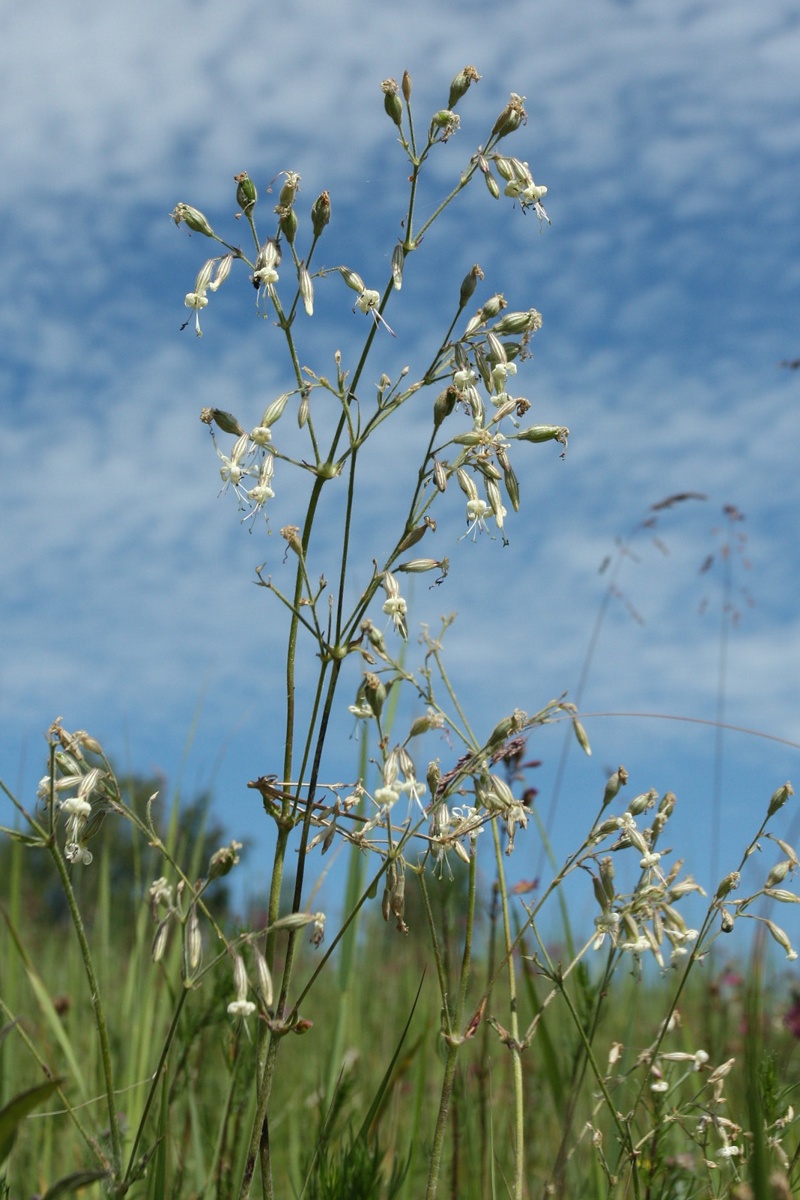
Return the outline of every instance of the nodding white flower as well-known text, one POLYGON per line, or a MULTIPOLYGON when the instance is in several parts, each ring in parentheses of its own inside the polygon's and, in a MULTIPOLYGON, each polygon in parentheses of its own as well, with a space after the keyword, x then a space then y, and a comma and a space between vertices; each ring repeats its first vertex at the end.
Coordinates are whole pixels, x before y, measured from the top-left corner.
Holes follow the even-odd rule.
POLYGON ((730 1159, 738 1157, 741 1153, 741 1148, 735 1145, 725 1145, 716 1151, 716 1157, 719 1159, 730 1159))
POLYGON ((506 389, 505 387, 508 377, 516 375, 517 371, 517 367, 515 363, 497 363, 492 369, 491 375, 495 390, 499 393, 504 393, 506 389))
POLYGON ((256 1003, 246 1000, 237 1000, 228 1004, 227 1011, 229 1015, 240 1018, 245 1018, 253 1014, 256 1010, 256 1003))
POLYGON ((65 847, 65 857, 68 862, 89 866, 93 860, 93 854, 85 847, 76 842, 68 842, 65 847))
POLYGON ((601 948, 607 936, 608 936, 613 946, 617 944, 620 923, 621 919, 619 914, 615 912, 609 912, 596 918, 594 922, 596 930, 595 938, 592 944, 592 949, 597 950, 601 948))
POLYGON ((62 811, 72 817, 85 820, 91 814, 91 804, 83 798, 75 796, 65 799, 61 805, 62 811))
POLYGON ((621 944, 621 949, 631 954, 637 958, 651 949, 650 941, 646 936, 642 935, 634 940, 625 942, 621 944))
POLYGON ((262 447, 266 447, 272 440, 272 433, 271 428, 267 425, 259 425, 250 432, 250 440, 255 446, 262 447))
POLYGON ((240 436, 233 445, 230 456, 225 456, 215 443, 215 448, 222 463, 220 470, 220 475, 223 481, 223 492, 232 486, 241 504, 246 502, 247 494, 241 486, 243 479, 252 472, 249 467, 242 465, 242 461, 248 449, 249 441, 247 433, 240 436))
POLYGON ((388 809, 392 807, 400 796, 400 789, 389 785, 385 785, 376 789, 373 795, 374 802, 384 809, 388 809))
POLYGON ((274 498, 275 493, 270 484, 274 468, 274 456, 269 452, 265 457, 259 472, 258 482, 250 489, 245 491, 245 496, 252 507, 250 512, 244 517, 243 522, 252 518, 261 510, 268 500, 274 498))
POLYGON ((462 391, 470 385, 472 380, 476 378, 476 372, 468 368, 455 371, 453 378, 453 385, 457 390, 462 391))
POLYGON ((380 296, 378 291, 370 289, 365 289, 359 296, 356 302, 356 306, 360 312, 365 313, 371 312, 377 309, 380 300, 380 296))
POLYGON ((486 518, 492 514, 492 509, 488 502, 476 497, 467 501, 466 512, 468 526, 467 530, 460 540, 472 533, 472 541, 476 540, 477 532, 486 532, 486 518))
POLYGON ((195 320, 196 334, 198 337, 202 336, 202 332, 199 321, 199 311, 208 305, 208 298, 204 291, 202 292, 192 292, 187 294, 185 298, 185 307, 195 310, 195 320))
POLYGON ((391 617, 395 629, 405 640, 408 636, 405 618, 407 610, 407 604, 404 598, 400 596, 389 596, 382 606, 382 611, 391 617))
POLYGON ((376 324, 381 323, 388 331, 392 336, 396 336, 394 332, 378 310, 380 299, 380 294, 375 290, 366 288, 359 294, 355 307, 362 313, 370 313, 376 324))
POLYGON ((255 272, 253 277, 259 284, 265 288, 272 286, 279 281, 279 276, 277 270, 272 266, 266 266, 255 272))

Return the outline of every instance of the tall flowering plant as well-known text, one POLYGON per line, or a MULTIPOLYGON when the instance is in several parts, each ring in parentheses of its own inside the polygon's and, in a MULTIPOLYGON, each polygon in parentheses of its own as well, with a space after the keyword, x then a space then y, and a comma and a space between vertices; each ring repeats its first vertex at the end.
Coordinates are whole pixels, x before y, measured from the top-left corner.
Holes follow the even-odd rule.
MULTIPOLYGON (((409 575, 446 583, 450 554, 469 552, 470 546, 444 545, 435 514, 454 503, 464 516, 463 540, 487 535, 505 544, 508 513, 520 510, 520 483, 532 445, 551 443, 566 452, 568 428, 531 422, 529 399, 515 393, 543 318, 534 307, 510 312, 501 291, 477 300, 485 272, 474 263, 450 296, 445 284, 425 325, 441 324, 428 360, 390 374, 382 365, 406 276, 430 228, 473 182, 545 225, 544 195, 527 162, 506 150, 527 124, 523 97, 513 93, 446 193, 419 217, 421 185, 430 157, 460 131, 457 107, 480 77, 470 65, 453 78, 446 105, 416 130, 410 76, 382 83, 383 104, 409 167, 407 200, 386 277, 377 281, 362 263, 318 266, 319 248, 336 235, 332 199, 326 190, 304 211, 299 172, 283 171, 277 204, 266 204, 246 171, 234 179, 245 246, 219 234, 199 208, 179 202, 173 221, 220 247, 201 266, 185 302, 196 335, 213 314, 212 297, 238 273, 252 289, 267 332, 283 353, 286 387, 258 414, 203 407, 222 484, 247 528, 263 532, 283 509, 292 473, 308 483, 303 504, 281 530, 287 586, 257 567, 257 582, 287 616, 282 728, 264 748, 264 772, 250 783, 275 831, 264 928, 231 934, 215 920, 206 889, 238 864, 239 842, 217 850, 200 878, 183 869, 174 845, 160 835, 151 813, 127 805, 99 743, 85 731, 69 732, 56 720, 50 730, 50 763, 34 814, 15 802, 29 829, 12 837, 50 852, 67 898, 90 986, 109 1126, 102 1139, 90 1135, 57 1079, 24 1102, 30 1107, 57 1091, 98 1165, 80 1181, 102 1180, 109 1194, 123 1196, 144 1177, 152 1195, 165 1195, 177 1087, 168 1088, 171 1046, 182 1037, 186 999, 218 964, 228 971, 227 995, 210 1003, 230 1033, 230 1082, 204 1194, 247 1200, 260 1177, 261 1196, 273 1198, 280 1150, 273 1090, 282 1046, 289 1035, 314 1035, 304 1005, 337 945, 345 972, 352 971, 355 923, 368 901, 379 896, 384 920, 409 933, 408 879, 419 884, 440 1001, 440 1081, 434 1122, 425 1137, 426 1200, 437 1195, 458 1064, 470 1047, 481 1046, 482 1153, 476 1195, 495 1194, 487 1038, 508 1057, 511 1101, 506 1116, 513 1169, 506 1188, 518 1200, 528 1193, 527 1051, 543 1042, 557 1114, 544 1194, 567 1195, 568 1166, 579 1144, 589 1145, 595 1179, 639 1197, 663 1184, 665 1129, 678 1123, 706 1166, 721 1163, 732 1186, 744 1148, 743 1128, 723 1114, 730 1063, 713 1064, 707 1050, 676 1041, 688 972, 740 918, 755 918, 791 960, 797 957, 782 927, 753 909, 756 900, 797 903, 788 885, 798 862, 793 849, 766 828, 793 793, 788 783, 773 793, 765 817, 738 866, 720 882, 697 929, 683 915, 681 901, 703 891, 662 846, 676 797, 650 789, 620 805, 629 775, 622 765, 611 774, 581 843, 536 897, 514 913, 503 865, 533 813, 531 791, 521 793, 527 733, 554 720, 569 721, 583 751, 591 751, 576 709, 562 695, 531 714, 516 707, 474 731, 449 677, 441 647, 450 621, 422 633, 423 665, 407 667, 409 575), (147 894, 155 929, 151 957, 180 976, 164 1045, 129 1137, 118 1111, 119 1086, 106 1006, 72 875, 92 865, 90 843, 113 814, 131 820, 166 864, 147 894), (623 1071, 621 1042, 597 1053, 601 1010, 621 963, 639 968, 647 957, 678 980, 648 1044, 623 1071), (412 400, 416 474, 393 502, 379 556, 366 561, 359 537, 357 485, 382 451, 374 435, 388 421, 399 423, 412 400), (575 946, 568 921, 564 962, 541 933, 540 913, 570 875, 587 880, 597 910, 591 937, 575 946), (308 866, 336 840, 352 847, 351 867, 341 927, 328 932, 308 866), (324 287, 364 326, 355 351, 335 351, 321 367, 308 322, 324 287), (336 719, 346 709, 369 733, 374 766, 346 786, 326 779, 336 719), (478 851, 484 832, 496 866, 491 947, 477 997, 474 966, 478 851), (459 962, 437 924, 430 892, 430 872, 449 877, 457 864, 466 872, 459 962), (771 838, 781 854, 757 892, 736 899, 744 862, 771 838), (546 1031, 545 1016, 560 1005, 576 1042, 563 1072, 546 1031), (317 947, 318 963, 305 983, 298 985, 301 938, 317 947), (576 1116, 585 1076, 592 1090, 581 1129, 576 1116), (206 962, 203 932, 213 934, 219 953, 206 962), (425 763, 421 756, 434 737, 445 750, 425 763), (701 1102, 705 1116, 692 1134, 690 1117, 701 1102), (242 1079, 249 1083, 249 1101, 238 1099, 242 1079)), ((369 1198, 401 1193, 403 1166, 386 1173, 369 1135, 388 1085, 389 1069, 355 1139, 337 1160, 338 1186, 322 1187, 330 1141, 324 1127, 304 1177, 308 1195, 369 1198)), ((334 1110, 342 1047, 337 1031, 326 1099, 334 1110)), ((767 1127, 777 1158, 790 1115, 767 1127)))

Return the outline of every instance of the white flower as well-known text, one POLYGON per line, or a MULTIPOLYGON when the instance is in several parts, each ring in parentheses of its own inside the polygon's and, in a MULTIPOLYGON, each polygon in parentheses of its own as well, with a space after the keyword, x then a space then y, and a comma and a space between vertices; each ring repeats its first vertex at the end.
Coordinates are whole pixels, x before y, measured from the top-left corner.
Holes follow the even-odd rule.
POLYGON ((254 279, 266 289, 272 286, 279 281, 279 276, 277 270, 272 266, 267 266, 255 272, 254 273, 254 279))
POLYGON ((405 616, 407 611, 407 603, 403 597, 399 596, 389 596, 382 606, 382 611, 391 617, 395 630, 405 639, 407 639, 407 629, 405 620, 405 616))
POLYGON ((235 1017, 244 1018, 253 1014, 256 1010, 256 1005, 252 1001, 244 1000, 236 1000, 227 1005, 227 1010, 228 1014, 235 1017))
POLYGON ((740 1147, 733 1145, 726 1145, 717 1150, 716 1157, 720 1159, 730 1159, 738 1157, 740 1155, 741 1151, 740 1147))
POLYGON ((208 298, 205 292, 192 292, 185 295, 185 307, 195 310, 195 318, 196 334, 198 337, 202 336, 202 332, 199 321, 199 311, 208 305, 208 298))
POLYGON ((79 797, 70 797, 63 801, 61 806, 63 811, 69 815, 75 818, 86 820, 91 812, 91 804, 87 801, 79 797))
POLYGON ((620 921, 620 917, 618 913, 614 912, 610 912, 598 917, 594 921, 596 932, 592 947, 595 950, 601 949, 607 935, 612 944, 616 946, 620 921))
POLYGON ((380 294, 375 290, 365 288, 359 295, 355 306, 362 313, 371 313, 376 324, 381 323, 394 336, 394 332, 382 316, 378 310, 380 299, 380 294))
POLYGON ((68 842, 65 847, 65 856, 68 862, 81 864, 86 866, 90 865, 93 860, 93 856, 87 848, 75 842, 68 842))
POLYGON ((494 366, 491 373, 495 390, 499 393, 503 393, 507 390, 505 386, 508 377, 517 374, 517 365, 513 363, 499 363, 494 366))
POLYGON ((228 487, 232 486, 241 505, 247 502, 247 493, 241 486, 243 478, 253 473, 250 467, 243 465, 243 459, 249 448, 249 436, 245 433, 238 437, 231 450, 230 456, 224 455, 214 441, 216 451, 221 461, 220 476, 223 482, 222 492, 227 491, 228 487))
POLYGON ((275 493, 270 484, 274 469, 274 456, 267 452, 261 465, 258 481, 251 489, 245 490, 244 495, 251 506, 251 511, 242 519, 246 521, 253 517, 261 510, 268 500, 274 498, 275 493))
POLYGON ((486 518, 492 514, 491 506, 485 501, 477 497, 467 501, 466 514, 468 526, 466 533, 462 535, 462 539, 472 533, 472 540, 475 541, 478 532, 486 532, 486 518))
POLYGON ((360 312, 365 313, 372 312, 377 309, 380 301, 380 296, 378 291, 371 289, 365 289, 359 296, 356 302, 356 306, 360 312))
POLYGON ((400 789, 389 785, 385 785, 376 789, 374 793, 373 798, 376 804, 385 809, 391 808, 400 796, 400 789))

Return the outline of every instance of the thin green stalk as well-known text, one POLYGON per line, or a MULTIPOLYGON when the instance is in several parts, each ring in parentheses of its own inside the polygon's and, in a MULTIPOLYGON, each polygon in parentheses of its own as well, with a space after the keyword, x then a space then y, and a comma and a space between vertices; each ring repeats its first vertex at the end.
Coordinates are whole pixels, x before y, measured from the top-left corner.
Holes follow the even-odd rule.
POLYGON ((122 1142, 115 1100, 116 1093, 108 1031, 100 989, 87 936, 66 866, 57 845, 54 840, 47 847, 58 873, 76 934, 89 989, 100 1049, 108 1114, 113 1174, 115 1180, 119 1180, 122 1168, 122 1142))
MULTIPOLYGON (((467 919, 457 1001, 452 1014, 447 1003, 446 983, 441 965, 441 956, 436 952, 442 995, 443 1011, 448 1022, 447 1049, 439 1106, 429 1160, 429 1168, 425 1200, 435 1200, 443 1152, 445 1135, 459 1053, 466 1036, 460 1032, 463 1022, 470 974, 477 886, 477 859, 474 850, 470 856, 467 919)), ((421 875, 429 922, 433 930, 433 918, 424 884, 424 879, 421 875)))
POLYGON ((500 834, 497 821, 492 821, 491 825, 496 863, 497 878, 502 917, 502 925, 506 951, 505 962, 508 976, 510 1036, 505 1042, 512 1058, 514 1105, 515 1148, 514 1200, 522 1200, 524 1176, 524 1102, 522 1064, 521 1058, 522 1048, 519 1035, 518 1001, 511 924, 500 834))
POLYGON ((187 987, 182 987, 179 994, 174 1014, 159 1059, 144 1106, 138 1128, 136 1132, 123 1182, 128 1183, 130 1179, 131 1173, 136 1165, 138 1150, 148 1117, 153 1104, 161 1081, 166 1072, 167 1059, 178 1028, 179 1020, 189 991, 187 987))

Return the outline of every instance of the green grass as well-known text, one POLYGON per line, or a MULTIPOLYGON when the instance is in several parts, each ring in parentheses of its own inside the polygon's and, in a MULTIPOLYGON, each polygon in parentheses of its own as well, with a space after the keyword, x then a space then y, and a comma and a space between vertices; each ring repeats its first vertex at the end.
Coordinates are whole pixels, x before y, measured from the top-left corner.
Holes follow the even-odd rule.
MULTIPOLYGON (((323 972, 299 1013, 311 1026, 286 1038, 270 1104, 269 1127, 277 1197, 397 1196, 409 1200, 424 1193, 446 1055, 441 1029, 441 1000, 420 926, 404 937, 371 912, 354 946, 346 996, 337 970, 323 972)), ((710 1056, 701 1071, 685 1060, 669 1061, 670 1091, 652 1091, 647 1068, 636 1064, 656 1039, 675 984, 674 972, 642 979, 618 970, 609 984, 580 967, 564 987, 610 1095, 638 1150, 643 1196, 731 1196, 739 1164, 708 1167, 721 1143, 711 1117, 720 1115, 751 1133, 742 1143, 763 1180, 782 1163, 768 1132, 757 1139, 752 1130, 786 1117, 797 1079, 798 1045, 780 1021, 787 1001, 772 979, 759 976, 757 1010, 744 982, 755 968, 742 963, 740 978, 709 963, 698 970, 680 1003, 680 1022, 660 1047, 671 1054, 710 1056), (720 1085, 725 1104, 712 1104, 711 1070, 734 1059, 720 1085)), ((183 996, 186 1000, 137 1153, 147 1157, 148 1170, 129 1195, 212 1199, 236 1196, 255 1099, 252 1070, 254 1023, 237 1024, 226 1013, 232 979, 225 959, 188 993, 181 987, 178 939, 159 965, 150 960, 153 925, 144 899, 132 920, 116 921, 112 893, 101 885, 91 926, 106 1009, 125 1152, 129 1155, 168 1030, 183 996)), ((5 1014, 19 1022, 0 1043, 0 1089, 3 1103, 50 1074, 64 1078, 63 1099, 53 1095, 23 1121, 5 1168, 11 1197, 26 1200, 72 1172, 97 1168, 109 1150, 102 1069, 80 953, 66 923, 26 925, 25 849, 15 845, 4 904, 9 917, 0 939, 5 1014), (72 1105, 81 1130, 63 1110, 72 1105)), ((605 1107, 568 1005, 556 996, 521 1056, 526 1117, 524 1155, 525 1195, 599 1196, 632 1194, 625 1160, 618 1185, 607 1177, 618 1157, 619 1132, 605 1107)), ((487 1018, 507 1008, 503 976, 495 984, 482 1021, 460 1049, 442 1158, 441 1194, 466 1198, 508 1195, 514 1174, 513 1056, 487 1018)), ((519 1019, 525 1029, 551 989, 530 958, 519 957, 519 1019)), ((498 949, 485 929, 474 961, 466 1011, 479 1003, 498 949)), ((300 989, 322 953, 305 943, 296 975, 300 989)), ((798 1140, 791 1122, 782 1138, 782 1152, 793 1162, 798 1140)), ((451 965, 456 959, 458 926, 451 911, 451 945, 441 947, 451 965)), ((94 862, 101 875, 110 869, 99 847, 94 862)), ((83 1188, 82 1195, 104 1195, 99 1183, 83 1188)))

